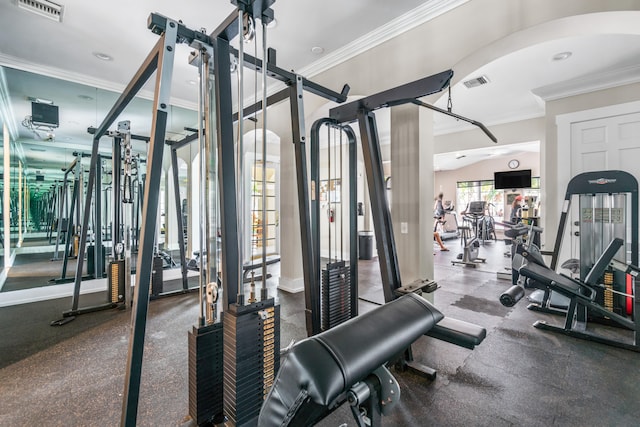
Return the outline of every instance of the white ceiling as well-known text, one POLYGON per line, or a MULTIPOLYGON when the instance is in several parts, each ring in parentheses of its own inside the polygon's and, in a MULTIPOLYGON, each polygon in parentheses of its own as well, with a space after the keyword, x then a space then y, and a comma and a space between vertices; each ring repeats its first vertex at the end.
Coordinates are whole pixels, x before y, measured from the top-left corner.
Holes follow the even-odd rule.
MULTIPOLYGON (((228 0, 192 0, 186 3, 171 0, 137 1, 112 0, 98 3, 84 0, 63 0, 64 14, 61 24, 19 9, 15 0, 0 1, 0 65, 4 65, 11 101, 28 165, 32 169, 51 167, 57 170, 70 161, 72 151, 87 150, 90 141, 85 128, 98 125, 158 39, 145 26, 150 12, 157 12, 182 22, 192 29, 206 28, 209 33, 234 9, 228 0), (29 96, 51 99, 60 107, 60 127, 54 131, 56 141, 43 141, 19 123, 30 113, 29 96), (111 55, 112 61, 102 61, 93 56, 97 52, 111 55)), ((586 30, 582 36, 561 37, 541 43, 535 43, 477 66, 457 78, 452 90, 453 112, 482 122, 489 126, 544 115, 544 100, 569 89, 578 92, 588 86, 599 88, 640 77, 640 35, 618 34, 589 34, 586 30), (490 84, 467 90, 462 81, 482 75, 488 76, 490 84), (564 61, 552 61, 553 54, 571 51, 573 56, 564 61)), ((469 0, 400 0, 388 1, 352 0, 347 2, 338 0, 308 1, 278 0, 273 7, 278 25, 269 31, 268 44, 277 50, 279 67, 303 71, 309 77, 334 61, 350 46, 360 46, 381 28, 419 16, 442 13, 469 0), (324 48, 323 54, 311 53, 311 47, 324 48)), ((179 45, 176 57, 185 59, 176 61, 172 89, 172 110, 169 124, 171 137, 180 138, 183 126, 193 126, 197 91, 191 82, 197 79, 196 68, 187 64, 188 46, 179 45)), ((132 120, 132 133, 149 135, 149 100, 137 100, 122 117, 132 120)), ((435 131, 440 134, 468 129, 469 125, 436 114, 435 131)), ((459 153, 437 155, 435 161, 438 169, 461 167, 459 153)), ((499 155, 492 151, 475 150, 466 154, 465 161, 499 155)), ((530 150, 539 144, 508 147, 501 146, 507 156, 530 150)), ((358 76, 346 76, 332 89, 339 90, 341 85, 358 76)), ((446 109, 446 93, 435 104, 446 109)), ((455 70, 465 69, 464 64, 451 64, 455 70)), ((144 96, 151 97, 152 88, 148 86, 144 96)))

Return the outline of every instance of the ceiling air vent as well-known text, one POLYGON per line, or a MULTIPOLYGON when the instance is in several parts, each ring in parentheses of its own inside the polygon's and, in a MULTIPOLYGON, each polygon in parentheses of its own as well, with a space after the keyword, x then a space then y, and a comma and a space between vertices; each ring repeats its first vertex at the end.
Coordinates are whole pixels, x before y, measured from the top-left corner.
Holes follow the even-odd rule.
POLYGON ((17 0, 18 7, 44 17, 48 18, 57 22, 61 22, 62 18, 63 6, 57 4, 50 1, 44 0, 17 0))
POLYGON ((480 86, 489 83, 490 81, 488 77, 484 75, 482 75, 482 76, 465 81, 462 83, 468 88, 472 88, 480 86))

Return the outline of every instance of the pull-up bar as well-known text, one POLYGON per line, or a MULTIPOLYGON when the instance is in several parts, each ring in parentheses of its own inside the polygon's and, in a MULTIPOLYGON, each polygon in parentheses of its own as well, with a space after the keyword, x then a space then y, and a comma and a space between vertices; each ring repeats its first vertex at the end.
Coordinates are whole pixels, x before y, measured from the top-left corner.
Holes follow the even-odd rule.
POLYGON ((433 105, 425 103, 416 99, 403 99, 395 101, 389 102, 387 104, 388 108, 389 107, 401 105, 409 103, 419 106, 427 108, 435 111, 455 118, 472 124, 480 128, 494 143, 498 142, 496 137, 488 130, 485 125, 477 121, 454 113, 448 110, 442 109, 433 105))

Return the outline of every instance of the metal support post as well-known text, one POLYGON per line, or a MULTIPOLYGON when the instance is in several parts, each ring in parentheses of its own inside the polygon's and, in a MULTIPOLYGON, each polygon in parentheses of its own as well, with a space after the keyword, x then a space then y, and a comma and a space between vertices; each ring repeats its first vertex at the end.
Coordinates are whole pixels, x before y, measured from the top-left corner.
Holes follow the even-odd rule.
POLYGON ((181 209, 181 205, 179 185, 177 153, 175 148, 171 147, 170 151, 171 155, 171 161, 173 176, 174 195, 177 220, 178 237, 181 265, 182 281, 184 290, 188 290, 187 270, 186 251, 184 235, 184 226, 181 209))
POLYGON ((234 135, 232 115, 233 111, 232 104, 229 41, 220 37, 214 40, 214 59, 217 136, 219 166, 218 171, 220 194, 220 204, 223 210, 220 219, 222 234, 222 252, 225 256, 222 263, 222 273, 223 293, 222 310, 226 312, 230 304, 236 304, 238 291, 240 287, 240 253, 238 240, 236 190, 234 166, 234 135))
POLYGON ((373 217, 375 234, 385 299, 385 303, 395 299, 394 291, 401 286, 400 274, 389 206, 387 201, 381 154, 374 113, 370 112, 358 111, 358 120, 362 144, 364 162, 369 190, 372 211, 376 213, 373 217))
POLYGON ((122 138, 119 136, 114 136, 113 141, 112 164, 112 190, 113 208, 112 231, 112 242, 114 249, 117 242, 123 242, 121 231, 121 190, 121 177, 122 169, 121 164, 122 160, 121 151, 121 144, 122 138))
POLYGON ((357 139, 353 129, 349 126, 344 126, 342 130, 347 134, 348 141, 349 163, 349 224, 350 258, 350 267, 351 299, 350 303, 351 307, 351 314, 353 318, 358 315, 358 243, 357 202, 357 139))
POLYGON ((94 231, 94 279, 102 278, 104 269, 103 262, 103 251, 104 251, 102 243, 102 199, 103 195, 102 188, 102 169, 103 159, 100 157, 96 175, 95 198, 95 205, 94 210, 95 214, 94 231))
POLYGON ((314 310, 310 307, 319 307, 319 301, 315 300, 319 298, 319 273, 315 261, 312 240, 308 189, 306 184, 308 180, 306 152, 305 146, 306 138, 304 125, 303 94, 302 77, 297 76, 295 82, 290 89, 290 102, 292 126, 292 134, 295 153, 298 200, 303 201, 300 205, 299 216, 301 231, 301 236, 308 236, 302 239, 302 254, 304 283, 307 283, 310 291, 305 293, 305 315, 308 337, 320 333, 320 310, 314 310))
POLYGON ((129 343, 121 426, 136 426, 138 402, 144 345, 144 339, 152 273, 154 239, 158 216, 158 200, 162 170, 162 161, 169 104, 170 90, 174 61, 177 26, 176 21, 170 21, 165 34, 161 37, 157 57, 156 90, 153 106, 152 138, 149 143, 147 165, 147 183, 145 187, 142 220, 141 244, 138 255, 136 274, 136 284, 134 292, 134 302, 129 343))
POLYGON ((74 215, 75 207, 77 203, 78 194, 80 186, 79 181, 79 177, 76 175, 74 182, 72 197, 70 207, 69 217, 67 224, 66 236, 65 245, 65 250, 63 258, 63 264, 61 276, 60 281, 64 281, 66 277, 67 268, 70 250, 73 245, 73 241, 72 236, 74 225, 71 219, 74 215))

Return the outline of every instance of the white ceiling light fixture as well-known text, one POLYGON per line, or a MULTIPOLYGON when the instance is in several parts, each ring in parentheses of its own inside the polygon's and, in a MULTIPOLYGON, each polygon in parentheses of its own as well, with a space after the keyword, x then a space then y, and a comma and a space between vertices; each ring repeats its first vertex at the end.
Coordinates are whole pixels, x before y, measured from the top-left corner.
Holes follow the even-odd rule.
POLYGON ((18 0, 17 3, 18 7, 22 9, 57 22, 62 22, 63 6, 47 0, 18 0))
POLYGON ((562 61, 567 59, 572 56, 572 52, 568 51, 564 51, 566 52, 561 52, 554 55, 552 58, 553 61, 562 61))
POLYGON ((323 47, 315 46, 311 48, 311 52, 318 55, 324 53, 325 49, 323 47))
POLYGON ((108 55, 108 54, 100 52, 92 52, 93 56, 103 61, 111 61, 113 60, 112 56, 108 55))
POLYGON ((89 101, 93 100, 94 98, 90 96, 82 94, 81 94, 77 96, 79 97, 78 98, 82 100, 89 101))

